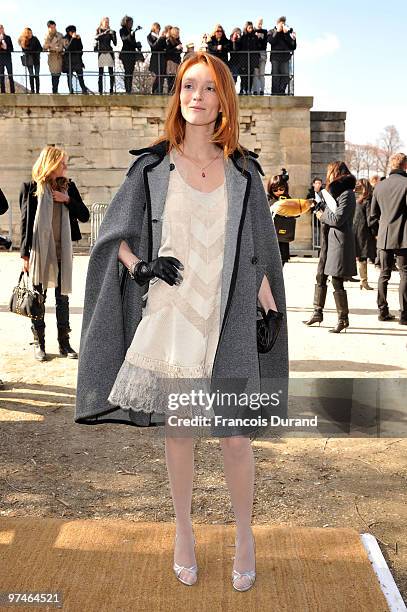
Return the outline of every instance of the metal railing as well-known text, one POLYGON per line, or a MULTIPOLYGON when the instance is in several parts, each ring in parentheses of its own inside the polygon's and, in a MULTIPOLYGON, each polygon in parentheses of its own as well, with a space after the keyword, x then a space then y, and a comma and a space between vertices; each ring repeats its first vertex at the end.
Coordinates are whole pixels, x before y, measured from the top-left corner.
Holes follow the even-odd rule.
POLYGON ((108 207, 108 203, 94 203, 90 208, 90 221, 91 225, 90 242, 90 251, 95 243, 97 239, 99 232, 100 226, 102 222, 108 207))
MULTIPOLYGON (((165 51, 141 51, 124 51, 100 52, 96 51, 66 52, 63 55, 64 68, 62 73, 58 73, 58 93, 81 93, 84 83, 88 94, 109 93, 170 94, 175 80, 175 72, 169 73, 169 67, 176 68, 167 62, 168 57, 165 51), (64 73, 66 80, 59 80, 64 73)), ((262 75, 258 66, 259 51, 234 51, 229 53, 227 62, 236 85, 236 92, 242 94, 263 93, 267 95, 294 95, 294 53, 290 51, 273 51, 274 73, 270 59, 270 51, 267 51, 267 60, 262 75), (278 58, 282 60, 275 63, 278 58)), ((52 93, 52 77, 47 64, 48 52, 34 53, 16 51, 11 54, 10 65, 0 54, 0 85, 2 91, 10 75, 17 81, 17 90, 21 93, 22 89, 29 93, 52 93), (20 67, 17 71, 13 71, 13 58, 20 67)), ((188 53, 181 53, 180 63, 184 60, 188 53)))
POLYGON ((319 252, 321 248, 321 224, 319 220, 314 213, 313 215, 312 213, 312 249, 319 252))

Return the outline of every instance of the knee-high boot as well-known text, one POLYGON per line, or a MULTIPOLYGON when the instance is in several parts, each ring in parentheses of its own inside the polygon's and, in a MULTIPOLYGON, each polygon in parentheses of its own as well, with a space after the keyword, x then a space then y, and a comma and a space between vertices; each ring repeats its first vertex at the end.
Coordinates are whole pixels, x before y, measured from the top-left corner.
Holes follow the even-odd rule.
POLYGON ((77 359, 78 355, 76 351, 70 346, 69 339, 69 332, 72 330, 68 327, 62 328, 58 327, 58 335, 59 351, 61 356, 67 357, 73 359, 77 359))
POLYGON ((323 320, 323 309, 325 305, 327 290, 327 286, 321 286, 316 284, 314 290, 314 302, 313 300, 314 311, 311 317, 308 321, 303 321, 303 323, 309 326, 317 322, 320 324, 323 320))
POLYGON ((335 301, 337 311, 338 315, 338 322, 335 328, 329 330, 329 332, 334 333, 340 333, 344 328, 346 333, 346 328, 349 327, 349 321, 348 316, 349 312, 348 307, 347 294, 346 290, 338 290, 333 293, 335 301))
POLYGON ((30 343, 34 345, 34 353, 35 359, 42 362, 46 361, 47 357, 45 351, 45 329, 36 329, 33 324, 31 327, 32 333, 33 331, 34 342, 30 343))
POLYGON ((368 283, 367 272, 367 261, 359 261, 358 263, 358 267, 360 279, 360 289, 373 290, 375 289, 369 285, 368 283))

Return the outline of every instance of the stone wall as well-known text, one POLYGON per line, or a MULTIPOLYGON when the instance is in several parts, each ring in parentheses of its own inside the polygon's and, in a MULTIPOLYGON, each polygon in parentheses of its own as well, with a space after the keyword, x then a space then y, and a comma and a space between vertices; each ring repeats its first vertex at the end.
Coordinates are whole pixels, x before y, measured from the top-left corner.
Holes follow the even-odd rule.
POLYGON ((319 176, 325 181, 327 164, 335 160, 344 160, 345 154, 345 128, 346 112, 311 111, 311 171, 312 177, 319 176))
MULTIPOLYGON (((73 178, 78 186, 85 202, 89 206, 96 202, 109 202, 123 180, 125 171, 133 158, 128 152, 130 148, 140 148, 148 145, 161 134, 168 101, 167 96, 143 96, 133 95, 97 96, 31 95, 18 94, 2 96, 0 111, 0 140, 3 145, 0 172, 0 185, 12 205, 13 221, 13 241, 15 246, 19 246, 19 214, 18 195, 22 181, 29 180, 32 166, 42 147, 47 144, 61 145, 69 155, 69 176, 73 178)), ((239 97, 240 111, 241 143, 259 154, 262 166, 266 174, 265 183, 270 175, 278 173, 283 165, 290 173, 290 195, 301 197, 305 195, 311 179, 311 135, 310 112, 313 102, 312 97, 252 97, 239 97)), ((298 220, 295 248, 310 248, 310 216, 298 220)), ((7 214, 0 217, 0 231, 8 232, 7 214)), ((89 242, 90 223, 82 226, 85 246, 89 242)))

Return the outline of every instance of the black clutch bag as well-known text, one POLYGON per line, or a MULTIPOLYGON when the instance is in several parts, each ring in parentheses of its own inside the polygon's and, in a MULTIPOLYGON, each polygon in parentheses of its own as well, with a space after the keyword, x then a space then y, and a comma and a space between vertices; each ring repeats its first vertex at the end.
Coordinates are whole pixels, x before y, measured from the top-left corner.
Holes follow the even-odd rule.
POLYGON ((14 288, 9 303, 9 310, 14 313, 37 320, 44 318, 45 308, 43 295, 37 291, 28 287, 26 283, 26 279, 23 271, 21 271, 18 283, 14 288), (22 285, 21 282, 24 275, 24 279, 22 285))
POLYGON ((260 314, 260 318, 257 319, 257 347, 259 353, 268 353, 273 347, 279 334, 284 316, 283 313, 269 309, 267 314, 263 308, 258 306, 256 311, 260 314))

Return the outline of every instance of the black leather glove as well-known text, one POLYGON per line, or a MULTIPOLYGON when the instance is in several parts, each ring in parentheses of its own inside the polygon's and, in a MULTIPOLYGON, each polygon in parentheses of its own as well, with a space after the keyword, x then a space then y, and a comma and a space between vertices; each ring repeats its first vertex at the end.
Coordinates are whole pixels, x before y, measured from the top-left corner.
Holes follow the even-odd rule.
POLYGON ((267 315, 262 307, 257 307, 258 312, 260 312, 262 318, 257 320, 257 344, 258 352, 263 353, 269 352, 273 347, 279 334, 284 316, 283 313, 269 309, 267 315))
POLYGON ((179 285, 183 279, 183 278, 177 269, 184 269, 183 265, 177 258, 170 256, 161 256, 148 263, 142 260, 135 265, 133 274, 131 276, 139 285, 143 285, 153 278, 157 277, 165 281, 171 286, 175 284, 179 285))

